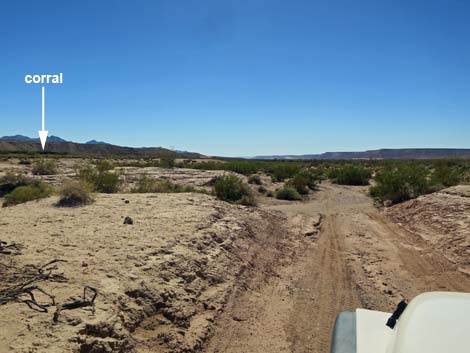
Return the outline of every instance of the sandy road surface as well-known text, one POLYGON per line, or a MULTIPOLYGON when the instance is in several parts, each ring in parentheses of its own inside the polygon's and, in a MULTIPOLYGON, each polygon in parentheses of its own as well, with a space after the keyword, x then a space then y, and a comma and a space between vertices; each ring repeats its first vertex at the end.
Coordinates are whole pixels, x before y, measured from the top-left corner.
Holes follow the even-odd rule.
POLYGON ((305 243, 290 264, 279 269, 276 275, 266 285, 256 286, 257 278, 252 279, 253 285, 235 299, 220 318, 213 335, 205 347, 205 352, 250 353, 273 352, 304 352, 329 353, 330 335, 336 314, 340 311, 362 307, 390 312, 401 298, 412 298, 421 292, 437 290, 470 291, 470 277, 458 271, 458 267, 428 245, 421 237, 406 231, 390 221, 374 208, 363 187, 344 187, 324 184, 309 202, 266 206, 292 215, 301 214, 309 216, 322 215, 321 233, 312 240, 305 243))

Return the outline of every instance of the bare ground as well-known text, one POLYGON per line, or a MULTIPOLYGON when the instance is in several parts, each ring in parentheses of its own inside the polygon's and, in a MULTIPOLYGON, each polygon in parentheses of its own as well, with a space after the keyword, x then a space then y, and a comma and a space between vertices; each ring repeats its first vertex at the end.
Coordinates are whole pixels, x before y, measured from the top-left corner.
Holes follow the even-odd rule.
POLYGON ((470 291, 470 278, 458 270, 458 265, 451 262, 430 244, 416 233, 411 233, 397 225, 373 207, 364 188, 334 186, 325 184, 309 203, 270 205, 269 208, 280 210, 288 214, 301 214, 315 216, 321 213, 323 218, 320 234, 302 250, 291 264, 280 269, 277 274, 267 285, 242 293, 223 314, 212 337, 205 346, 205 352, 255 353, 268 352, 312 352, 329 353, 330 336, 336 313, 361 307, 378 310, 391 311, 401 298, 411 298, 424 291, 444 290, 455 291, 470 291))
MULTIPOLYGON (((297 240, 288 232, 282 231, 282 215, 219 201, 210 196, 198 194, 115 194, 97 195, 95 204, 80 208, 58 208, 54 206, 55 197, 12 207, 0 209, 0 239, 8 243, 15 242, 24 246, 20 254, 0 254, 1 290, 10 286, 4 279, 14 279, 32 265, 40 266, 54 259, 68 261, 59 263, 54 273, 63 274, 66 282, 38 282, 41 289, 54 296, 57 303, 66 303, 81 296, 85 285, 99 290, 94 311, 86 307, 62 312, 58 322, 52 322, 56 308, 52 305, 46 313, 34 311, 22 302, 11 302, 0 306, 0 352, 128 352, 197 352, 208 334, 217 315, 222 309, 233 290, 245 288, 245 279, 256 273, 270 277, 271 268, 278 268, 282 253, 290 253, 289 245, 297 240), (123 225, 123 216, 132 216, 134 225, 123 225), (264 258, 277 263, 263 263, 264 258)), ((36 299, 41 303, 50 303, 50 298, 35 290, 36 299)), ((27 299, 26 294, 18 299, 27 299)))
MULTIPOLYGON (((468 197, 459 190, 439 193, 391 208, 385 214, 375 208, 363 187, 344 187, 324 183, 308 202, 288 202, 263 197, 260 209, 231 205, 201 194, 143 194, 97 195, 95 204, 81 208, 63 209, 54 207, 55 197, 0 210, 0 240, 22 244, 24 248, 11 254, 0 254, 0 291, 10 284, 5 279, 17 279, 15 271, 42 265, 55 258, 64 259, 53 273, 63 273, 66 282, 42 282, 40 287, 55 297, 57 303, 67 303, 80 297, 85 285, 99 289, 94 311, 87 307, 62 312, 58 321, 53 321, 55 308, 51 306, 46 314, 32 310, 24 303, 12 302, 0 306, 0 352, 75 352, 86 353, 131 352, 231 352, 235 353, 294 352, 328 353, 332 326, 337 312, 360 307, 390 311, 401 298, 411 298, 422 292, 436 290, 470 291, 470 278, 467 274, 468 258, 468 197), (123 225, 124 216, 132 216, 134 225, 123 225), (450 232, 457 237, 445 236, 450 232)), ((203 186, 220 172, 178 170, 176 174, 158 168, 128 169, 123 173, 130 184, 138 171, 186 184, 203 186)), ((63 161, 65 173, 46 180, 54 184, 73 175, 73 161, 63 161)), ((37 300, 46 304, 50 298, 37 292, 37 300)))

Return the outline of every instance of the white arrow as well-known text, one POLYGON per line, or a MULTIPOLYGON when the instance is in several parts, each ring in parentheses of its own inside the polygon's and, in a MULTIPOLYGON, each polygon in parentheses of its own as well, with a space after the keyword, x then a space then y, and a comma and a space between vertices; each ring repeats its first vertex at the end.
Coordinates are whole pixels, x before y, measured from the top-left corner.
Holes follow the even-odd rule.
POLYGON ((49 132, 45 130, 45 88, 43 85, 42 90, 42 130, 40 131, 38 131, 42 147, 43 151, 44 150, 47 139, 48 133, 49 132))

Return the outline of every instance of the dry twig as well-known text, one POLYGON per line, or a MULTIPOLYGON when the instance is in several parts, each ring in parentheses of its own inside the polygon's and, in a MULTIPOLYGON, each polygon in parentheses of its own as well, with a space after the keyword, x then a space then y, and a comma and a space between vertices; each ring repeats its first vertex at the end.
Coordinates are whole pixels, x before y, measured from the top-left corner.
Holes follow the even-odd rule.
POLYGON ((98 293, 95 288, 88 286, 84 286, 83 297, 79 299, 74 299, 70 301, 57 306, 57 310, 54 314, 53 321, 58 322, 61 311, 65 310, 69 310, 81 308, 86 307, 92 307, 93 314, 95 309, 94 304, 96 298, 98 293), (91 292, 91 298, 90 295, 87 299, 87 292, 91 292))
POLYGON ((27 304, 31 309, 43 312, 47 312, 47 308, 56 305, 54 296, 48 293, 38 286, 37 284, 41 282, 65 282, 66 278, 61 274, 53 273, 53 271, 58 270, 57 263, 66 261, 64 260, 55 259, 41 266, 30 265, 26 266, 19 272, 12 272, 10 275, 10 282, 14 282, 16 283, 4 289, 0 290, 0 306, 9 302, 18 302, 27 304), (42 293, 51 299, 51 303, 40 303, 36 300, 35 293, 36 292, 42 293), (25 295, 28 298, 24 299, 25 295))

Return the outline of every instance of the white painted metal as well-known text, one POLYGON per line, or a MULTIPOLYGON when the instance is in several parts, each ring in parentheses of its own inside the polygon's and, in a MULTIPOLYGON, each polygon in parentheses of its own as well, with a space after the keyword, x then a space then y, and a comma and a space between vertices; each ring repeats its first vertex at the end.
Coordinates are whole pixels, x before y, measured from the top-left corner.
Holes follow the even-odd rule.
POLYGON ((431 292, 419 295, 412 300, 401 316, 395 328, 386 353, 470 353, 470 293, 438 292, 431 292))
POLYGON ((431 292, 419 295, 411 301, 397 322, 397 324, 393 330, 384 325, 392 314, 376 311, 357 309, 356 314, 356 349, 357 353, 470 353, 470 293, 440 292, 431 292))
POLYGON ((388 319, 391 315, 390 313, 360 309, 356 309, 356 353, 385 353, 392 333, 391 329, 385 325, 388 319))

